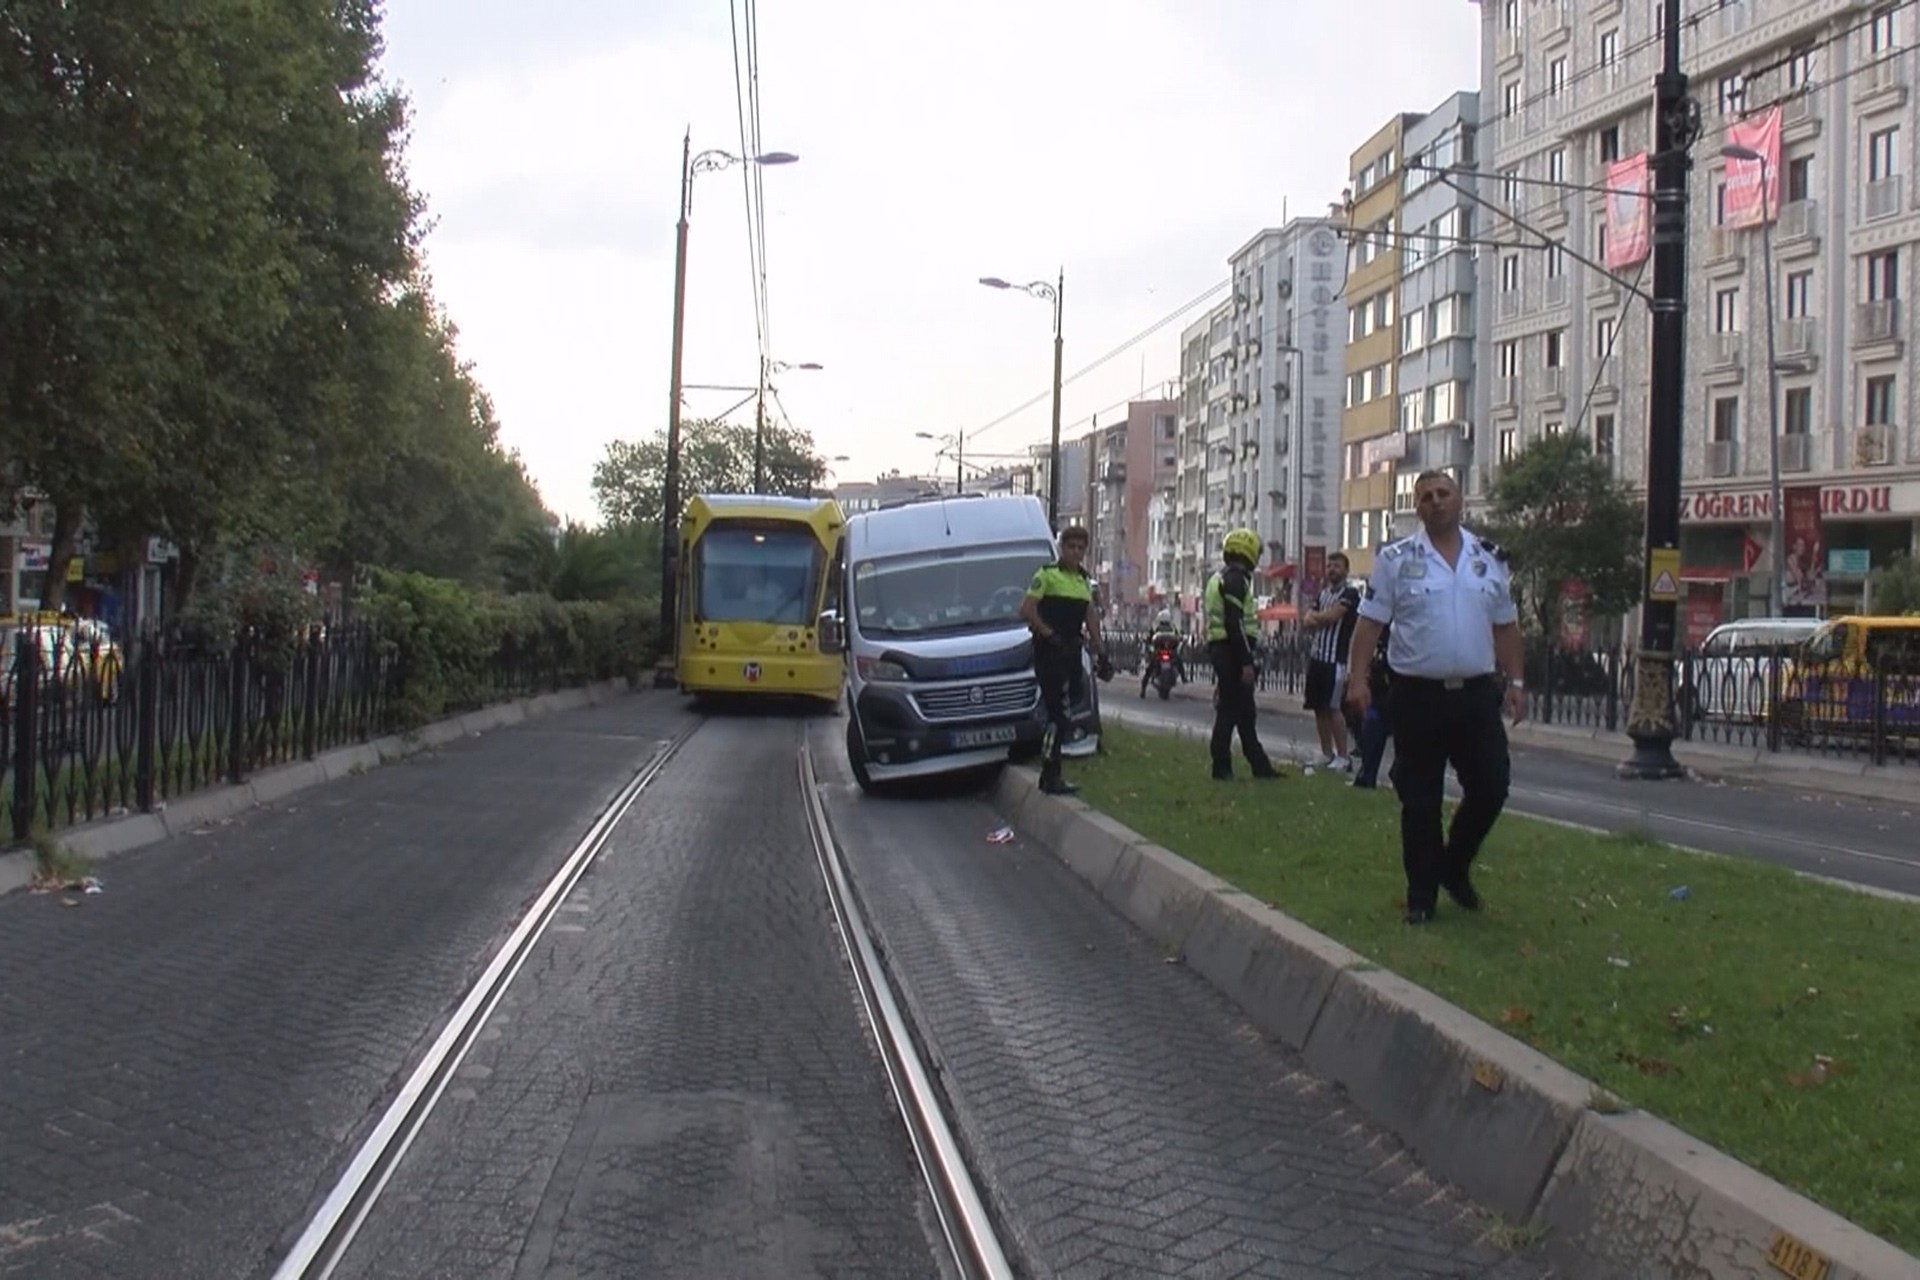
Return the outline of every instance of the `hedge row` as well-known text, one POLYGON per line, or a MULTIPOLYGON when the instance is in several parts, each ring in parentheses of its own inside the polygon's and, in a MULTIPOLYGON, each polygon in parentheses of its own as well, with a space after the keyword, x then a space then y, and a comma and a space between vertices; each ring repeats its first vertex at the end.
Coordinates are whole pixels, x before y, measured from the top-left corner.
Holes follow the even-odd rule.
POLYGON ((575 686, 623 677, 637 681, 649 673, 659 651, 657 602, 643 597, 591 602, 561 602, 544 595, 506 595, 478 591, 459 583, 415 573, 399 574, 376 571, 371 590, 359 608, 397 664, 398 682, 393 710, 401 725, 414 725, 526 691, 575 686))

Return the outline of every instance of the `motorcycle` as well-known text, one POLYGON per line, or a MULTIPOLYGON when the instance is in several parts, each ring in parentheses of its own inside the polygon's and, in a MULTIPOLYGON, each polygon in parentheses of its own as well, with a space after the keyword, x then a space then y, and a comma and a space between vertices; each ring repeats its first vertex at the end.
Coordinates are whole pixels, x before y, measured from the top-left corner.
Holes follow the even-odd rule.
POLYGON ((1161 700, 1170 700, 1172 691, 1177 681, 1177 671, 1172 648, 1163 646, 1156 650, 1151 680, 1161 700))

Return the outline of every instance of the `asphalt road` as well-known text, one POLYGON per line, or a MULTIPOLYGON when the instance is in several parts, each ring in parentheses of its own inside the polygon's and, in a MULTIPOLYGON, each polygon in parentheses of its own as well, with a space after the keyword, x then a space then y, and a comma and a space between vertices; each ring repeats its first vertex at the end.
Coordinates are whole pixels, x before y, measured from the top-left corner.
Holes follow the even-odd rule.
MULTIPOLYGON (((1799 871, 1873 888, 1920 896, 1920 842, 1914 838, 1914 807, 1829 796, 1808 788, 1675 781, 1656 783, 1623 781, 1606 763, 1526 743, 1515 746, 1509 811, 1611 831, 1636 831, 1674 845, 1771 862, 1799 871)), ((1141 728, 1207 733, 1212 723, 1212 706, 1197 699, 1137 700, 1137 686, 1117 680, 1104 691, 1103 715, 1141 728)), ((1303 717, 1263 712, 1260 732, 1271 751, 1303 762, 1319 758, 1310 723, 1303 717)), ((1205 778, 1204 747, 1199 747, 1195 777, 1205 778)))

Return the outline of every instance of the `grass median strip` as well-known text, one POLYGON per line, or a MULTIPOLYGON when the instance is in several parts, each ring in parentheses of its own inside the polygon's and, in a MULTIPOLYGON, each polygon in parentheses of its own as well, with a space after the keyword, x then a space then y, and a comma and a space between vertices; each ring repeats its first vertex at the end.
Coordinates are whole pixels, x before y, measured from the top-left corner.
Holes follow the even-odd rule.
POLYGON ((1474 868, 1487 908, 1469 915, 1443 899, 1437 922, 1418 929, 1403 925, 1397 805, 1390 791, 1356 792, 1342 774, 1220 785, 1207 779, 1203 743, 1109 725, 1100 755, 1072 771, 1085 800, 1127 826, 1557 1059, 1626 1102, 1659 1115, 1909 1251, 1920 1252, 1920 905, 1868 896, 1756 862, 1699 855, 1633 837, 1589 833, 1505 815, 1474 868))

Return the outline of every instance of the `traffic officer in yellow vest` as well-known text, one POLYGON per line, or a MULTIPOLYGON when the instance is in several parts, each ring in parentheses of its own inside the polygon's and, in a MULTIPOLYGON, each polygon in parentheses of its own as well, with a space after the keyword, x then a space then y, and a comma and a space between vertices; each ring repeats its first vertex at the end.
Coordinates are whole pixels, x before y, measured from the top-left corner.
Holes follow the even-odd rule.
POLYGON ((1096 674, 1104 681, 1112 678, 1113 668, 1104 651, 1091 583, 1083 562, 1091 539, 1086 529, 1076 525, 1063 529, 1058 538, 1058 559, 1037 569, 1018 611, 1034 635, 1034 666, 1048 720, 1042 747, 1041 791, 1057 795, 1071 794, 1077 789, 1063 780, 1061 763, 1065 738, 1070 729, 1070 708, 1084 693, 1083 643, 1097 658, 1096 674))
POLYGON ((1280 777, 1258 739, 1254 693, 1257 674, 1253 647, 1259 633, 1252 592, 1252 574, 1261 552, 1260 540, 1252 530, 1237 529, 1224 536, 1222 547, 1224 566, 1210 577, 1205 588, 1206 637, 1216 678, 1216 715, 1211 741, 1212 777, 1218 780, 1232 780, 1232 736, 1237 729, 1242 749, 1256 778, 1280 777))

